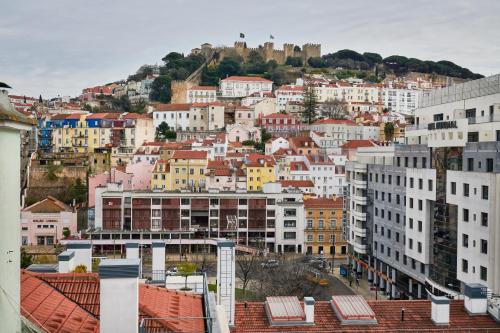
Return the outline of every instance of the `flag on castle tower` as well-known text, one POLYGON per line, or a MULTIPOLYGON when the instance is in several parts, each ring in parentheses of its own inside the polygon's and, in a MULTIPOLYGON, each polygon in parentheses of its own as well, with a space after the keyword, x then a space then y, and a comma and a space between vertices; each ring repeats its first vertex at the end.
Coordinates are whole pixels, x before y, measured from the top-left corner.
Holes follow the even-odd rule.
POLYGON ((245 34, 244 33, 240 33, 240 38, 245 38, 245 34))
POLYGON ((269 38, 272 39, 274 39, 274 36, 271 34, 269 38))

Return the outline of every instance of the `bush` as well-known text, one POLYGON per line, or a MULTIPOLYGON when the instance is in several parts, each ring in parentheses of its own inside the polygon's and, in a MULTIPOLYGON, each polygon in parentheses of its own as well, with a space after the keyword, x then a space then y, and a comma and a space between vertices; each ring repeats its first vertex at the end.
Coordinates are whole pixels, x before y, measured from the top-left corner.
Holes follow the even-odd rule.
POLYGON ((87 267, 85 265, 81 264, 81 265, 76 266, 74 270, 72 271, 75 273, 86 273, 87 271, 87 267))

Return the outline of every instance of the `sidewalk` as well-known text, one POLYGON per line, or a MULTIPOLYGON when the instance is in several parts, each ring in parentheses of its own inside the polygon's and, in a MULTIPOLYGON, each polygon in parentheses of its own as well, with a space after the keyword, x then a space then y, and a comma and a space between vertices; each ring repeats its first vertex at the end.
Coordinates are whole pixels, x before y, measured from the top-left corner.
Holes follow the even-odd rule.
MULTIPOLYGON (((340 275, 339 267, 335 267, 333 275, 335 277, 343 283, 349 288, 356 294, 363 296, 367 300, 376 300, 375 291, 370 290, 370 285, 366 279, 367 278, 363 278, 359 279, 359 286, 357 286, 355 281, 353 281, 351 286, 349 286, 349 282, 347 278, 340 275)), ((379 290, 377 293, 377 299, 381 300, 382 299, 386 300, 389 298, 379 290)))

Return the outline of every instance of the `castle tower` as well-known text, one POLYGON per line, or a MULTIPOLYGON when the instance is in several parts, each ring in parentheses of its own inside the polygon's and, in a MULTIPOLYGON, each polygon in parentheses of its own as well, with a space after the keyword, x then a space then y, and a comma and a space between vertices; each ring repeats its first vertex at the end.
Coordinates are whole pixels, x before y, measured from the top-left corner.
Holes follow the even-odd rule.
POLYGON ((272 42, 265 42, 264 45, 264 58, 266 62, 270 61, 271 60, 275 60, 274 57, 274 43, 272 42))
POLYGON ((302 57, 305 62, 310 58, 319 57, 321 57, 321 44, 314 44, 308 43, 303 45, 302 50, 302 57))
POLYGON ((283 43, 284 56, 284 60, 286 63, 286 59, 289 57, 293 57, 294 55, 294 44, 289 43, 285 43, 284 45, 283 43))

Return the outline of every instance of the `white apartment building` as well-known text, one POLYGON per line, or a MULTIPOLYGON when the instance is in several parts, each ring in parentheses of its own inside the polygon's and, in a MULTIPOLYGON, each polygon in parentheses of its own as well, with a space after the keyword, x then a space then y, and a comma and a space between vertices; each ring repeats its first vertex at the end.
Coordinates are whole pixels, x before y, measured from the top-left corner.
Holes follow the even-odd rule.
POLYGON ((322 84, 314 88, 318 101, 322 103, 328 100, 335 100, 335 99, 349 103, 356 102, 364 102, 377 103, 382 102, 382 85, 378 84, 365 83, 357 84, 352 84, 342 81, 338 81, 332 84, 322 84))
POLYGON ((323 133, 328 137, 328 146, 332 148, 339 147, 349 140, 380 140, 380 128, 377 126, 369 126, 359 125, 350 120, 323 119, 315 121, 310 127, 311 131, 323 133))
POLYGON ((194 86, 188 89, 187 88, 186 97, 187 103, 211 103, 217 101, 217 87, 211 86, 194 86))
POLYGON ((272 88, 273 82, 269 80, 262 78, 258 77, 236 76, 230 76, 220 81, 220 87, 219 87, 222 97, 246 97, 251 95, 255 93, 272 93, 272 88))
POLYGON ((286 107, 289 102, 298 102, 302 103, 304 98, 303 93, 304 87, 297 85, 285 85, 280 87, 275 91, 276 99, 277 112, 281 112, 286 110, 286 107))
POLYGON ((397 112, 406 115, 413 115, 415 110, 418 106, 423 92, 422 90, 412 89, 409 85, 405 87, 396 86, 390 83, 383 88, 383 98, 384 108, 386 108, 392 112, 397 112))
POLYGON ((191 106, 191 104, 186 103, 182 104, 159 104, 153 112, 153 116, 154 126, 157 127, 163 122, 166 122, 171 129, 184 131, 189 129, 189 117, 191 106))

